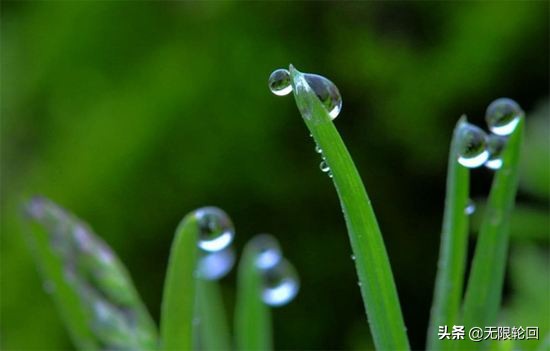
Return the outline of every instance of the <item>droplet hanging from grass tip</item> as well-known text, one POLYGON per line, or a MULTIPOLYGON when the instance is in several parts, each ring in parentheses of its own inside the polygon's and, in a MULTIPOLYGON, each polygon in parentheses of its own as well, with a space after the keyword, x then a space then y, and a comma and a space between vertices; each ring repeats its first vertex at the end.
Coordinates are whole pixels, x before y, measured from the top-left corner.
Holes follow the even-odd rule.
MULTIPOLYGON (((328 79, 320 75, 307 73, 302 74, 302 75, 307 85, 316 95, 327 111, 331 119, 335 119, 340 113, 342 106, 342 97, 336 85, 328 79)), ((277 69, 269 76, 269 86, 271 91, 275 94, 281 96, 289 94, 293 90, 289 71, 285 69, 277 69)))
POLYGON ((203 250, 210 252, 214 252, 222 250, 228 246, 232 241, 234 237, 234 227, 228 215, 220 209, 215 207, 204 207, 195 211, 195 215, 199 228, 199 233, 198 246, 203 250))
POLYGON ((494 134, 490 134, 488 138, 488 145, 489 157, 486 163, 485 162, 485 167, 493 170, 497 170, 501 168, 503 164, 502 154, 507 142, 507 137, 494 134))
POLYGON ((484 164, 489 159, 489 153, 487 150, 487 135, 482 129, 472 124, 465 122, 460 126, 456 137, 458 158, 458 162, 462 165, 469 168, 475 168, 484 164))
POLYGON ((282 259, 279 263, 272 267, 261 272, 262 276, 262 289, 261 296, 264 303, 276 307, 284 305, 292 301, 299 291, 299 280, 298 275, 294 267, 286 259, 282 259))
POLYGON ((500 135, 509 135, 514 131, 524 113, 518 103, 511 99, 507 98, 499 98, 492 102, 487 109, 485 118, 490 131, 495 134, 500 135))
POLYGON ((268 234, 260 234, 251 239, 251 244, 254 248, 256 252, 256 264, 257 268, 262 269, 269 269, 273 267, 279 263, 282 258, 282 254, 281 249, 277 240, 272 236, 268 234))
POLYGON ((471 215, 475 212, 476 208, 475 202, 471 199, 470 200, 469 198, 464 211, 466 215, 471 215))

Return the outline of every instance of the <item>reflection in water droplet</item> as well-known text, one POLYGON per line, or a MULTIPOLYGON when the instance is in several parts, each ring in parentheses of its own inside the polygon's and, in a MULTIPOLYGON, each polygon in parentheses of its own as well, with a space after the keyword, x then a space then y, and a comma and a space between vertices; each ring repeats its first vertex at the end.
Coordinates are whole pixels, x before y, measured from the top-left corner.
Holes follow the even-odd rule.
POLYGON ((487 150, 487 136, 484 131, 476 126, 469 123, 464 123, 457 132, 456 138, 458 157, 458 162, 462 165, 469 168, 475 168, 484 164, 489 157, 489 153, 487 150))
POLYGON ((510 135, 515 129, 520 120, 521 117, 524 113, 519 105, 514 100, 507 98, 499 98, 491 103, 486 110, 486 121, 491 132, 500 135, 510 135))
POLYGON ((251 239, 250 245, 253 247, 257 254, 256 262, 256 266, 260 269, 269 269, 273 267, 279 263, 282 258, 282 254, 279 243, 272 235, 266 234, 260 234, 251 239))
POLYGON ((235 261, 235 253, 231 246, 229 246, 222 250, 213 252, 201 252, 202 256, 199 259, 197 271, 199 277, 208 280, 216 280, 222 278, 230 272, 234 265, 235 261))
POLYGON ((281 96, 288 95, 292 90, 291 80, 289 71, 285 69, 278 69, 273 71, 269 78, 268 82, 271 92, 277 95, 281 96))
POLYGON ((339 114, 341 110, 342 106, 342 99, 339 91, 335 84, 326 78, 322 76, 315 74, 309 74, 307 73, 303 75, 307 83, 317 96, 326 109, 331 119, 335 119, 339 114))
POLYGON ((200 229, 198 245, 202 250, 213 252, 222 250, 228 246, 232 241, 234 237, 234 227, 228 215, 220 209, 215 207, 204 207, 195 211, 195 216, 200 229))
POLYGON ((326 173, 330 171, 330 169, 328 165, 324 159, 322 162, 321 160, 320 167, 321 171, 326 173))
POLYGON ((485 165, 488 168, 495 170, 501 169, 503 163, 502 156, 503 151, 505 147, 507 141, 507 137, 493 134, 488 136, 488 144, 489 158, 485 165))
POLYGON ((288 303, 295 297, 299 290, 299 280, 295 269, 287 260, 283 259, 278 264, 269 269, 261 271, 262 275, 263 287, 261 296, 263 301, 270 306, 281 306, 288 303))
POLYGON ((476 207, 475 203, 472 199, 468 199, 468 202, 465 208, 465 213, 466 215, 470 215, 474 213, 476 209, 476 207))

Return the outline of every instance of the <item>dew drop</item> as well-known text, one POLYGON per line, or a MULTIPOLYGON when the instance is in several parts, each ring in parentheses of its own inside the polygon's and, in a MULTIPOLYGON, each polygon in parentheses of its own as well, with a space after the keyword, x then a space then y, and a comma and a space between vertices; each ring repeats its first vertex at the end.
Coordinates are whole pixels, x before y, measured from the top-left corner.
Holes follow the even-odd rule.
POLYGON ((285 69, 278 69, 273 71, 270 76, 268 81, 269 87, 272 93, 276 95, 281 96, 288 95, 292 90, 291 80, 289 71, 285 69))
POLYGON ((330 171, 330 168, 324 159, 323 162, 322 160, 320 164, 319 168, 320 166, 321 171, 326 173, 330 171))
POLYGON ((467 206, 466 204, 465 210, 465 214, 467 215, 471 215, 475 212, 476 208, 475 202, 471 199, 468 199, 467 206))
POLYGON ((299 279, 295 269, 286 259, 282 259, 278 264, 266 270, 262 270, 262 290, 261 295, 263 302, 271 306, 281 306, 290 302, 297 294, 299 290, 299 279))
POLYGON ((203 252, 199 260, 197 269, 198 277, 208 280, 217 280, 227 275, 233 267, 235 262, 235 253, 231 246, 229 246, 222 250, 213 252, 203 252))
POLYGON ((497 170, 501 168, 503 163, 502 156, 503 151, 505 147, 507 141, 507 137, 494 134, 490 134, 488 138, 488 144, 489 158, 485 164, 485 168, 486 167, 493 170, 497 170))
POLYGON ((521 117, 524 113, 518 103, 511 99, 507 98, 499 98, 492 102, 487 109, 485 118, 490 131, 498 135, 510 135, 515 129, 520 120, 521 117))
POLYGON ((487 135, 483 130, 476 126, 465 122, 460 128, 456 136, 458 158, 458 162, 462 165, 469 168, 475 168, 484 164, 489 157, 489 153, 487 150, 487 135))
POLYGON ((260 269, 269 269, 277 265, 281 261, 282 257, 282 252, 279 245, 278 241, 272 235, 266 234, 260 234, 251 239, 250 245, 253 247, 257 254, 256 262, 256 266, 260 269))
POLYGON ((205 251, 213 252, 222 250, 228 246, 232 241, 234 237, 234 227, 228 215, 220 209, 215 207, 204 207, 195 211, 195 216, 199 226, 199 233, 198 246, 205 251))
POLYGON ((341 110, 342 106, 342 99, 339 91, 335 84, 331 81, 324 77, 316 74, 309 74, 304 74, 304 78, 307 83, 319 99, 326 109, 331 119, 335 119, 339 114, 341 110))
POLYGON ((356 256, 355 255, 351 255, 351 258, 354 262, 356 260, 356 256))
POLYGON ((319 145, 318 146, 316 143, 315 150, 317 153, 322 154, 322 150, 319 145))

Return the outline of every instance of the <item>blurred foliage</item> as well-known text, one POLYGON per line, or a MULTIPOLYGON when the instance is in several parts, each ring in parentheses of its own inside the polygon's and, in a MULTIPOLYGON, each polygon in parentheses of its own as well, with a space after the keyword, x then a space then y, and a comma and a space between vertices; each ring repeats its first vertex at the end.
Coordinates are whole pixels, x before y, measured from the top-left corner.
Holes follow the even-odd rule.
MULTIPOLYGON (((463 112, 481 126, 486 105, 498 96, 515 98, 527 112, 527 130, 530 134, 530 114, 548 95, 549 68, 549 6, 547 2, 395 2, 303 3, 159 2, 1 2, 1 98, 1 345, 2 349, 66 349, 71 347, 56 311, 44 292, 22 235, 19 215, 21 200, 36 192, 49 197, 88 221, 125 262, 153 317, 158 320, 162 286, 173 230, 187 211, 206 205, 220 206, 230 214, 237 227, 236 248, 257 232, 270 232, 277 236, 302 277, 302 290, 293 304, 274 311, 275 341, 277 348, 337 349, 354 347, 366 324, 339 204, 326 176, 318 170, 318 158, 291 98, 276 98, 267 90, 267 78, 272 70, 293 63, 298 69, 325 75, 337 84, 344 98, 343 110, 336 122, 361 172, 378 217, 390 255, 413 348, 423 347, 438 253, 448 145, 454 123, 463 112)), ((548 112, 540 117, 532 133, 540 133, 540 143, 527 138, 520 203, 548 215, 548 127, 548 112)), ((510 311, 526 305, 510 319, 542 326, 536 303, 518 289, 513 289, 516 270, 535 269, 511 261, 512 284, 504 303, 510 311)), ((485 169, 473 172, 473 197, 485 197, 492 174, 485 169)), ((222 281, 227 306, 233 308, 235 273, 222 281)), ((548 225, 542 238, 535 249, 548 251, 548 225)), ((535 276, 529 283, 534 290, 549 289, 535 276)), ((532 250, 520 253, 536 261, 532 250)))

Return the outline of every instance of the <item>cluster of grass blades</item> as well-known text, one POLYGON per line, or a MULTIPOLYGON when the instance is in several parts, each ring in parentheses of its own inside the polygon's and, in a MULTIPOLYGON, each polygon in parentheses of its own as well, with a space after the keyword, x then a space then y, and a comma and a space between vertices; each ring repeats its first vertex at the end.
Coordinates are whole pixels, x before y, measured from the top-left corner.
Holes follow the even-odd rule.
MULTIPOLYGON (((170 256, 163 297, 159 332, 138 296, 125 269, 110 249, 83 223, 50 201, 42 198, 34 198, 26 206, 31 225, 30 240, 39 268, 75 344, 79 349, 242 350, 270 350, 274 348, 270 312, 270 307, 285 304, 297 293, 299 285, 294 269, 282 254, 275 239, 268 235, 259 235, 248 242, 239 260, 235 318, 233 340, 216 280, 232 267, 234 257, 226 251, 234 235, 233 225, 225 213, 217 208, 203 208, 186 215, 177 228, 170 256), (224 254, 214 259, 216 268, 223 267, 222 271, 210 272, 205 258, 224 254)), ((518 110, 511 120, 502 110, 499 120, 488 119, 490 130, 506 131, 503 122, 515 124, 507 131, 503 147, 494 147, 482 130, 469 124, 464 117, 459 120, 454 131, 449 153, 447 186, 439 263, 427 342, 428 350, 467 350, 484 348, 488 344, 463 341, 441 339, 438 331, 441 326, 463 325, 467 327, 494 325, 497 321, 507 256, 509 216, 512 210, 517 186, 519 149, 521 145, 524 117, 518 110), (492 160, 496 170, 481 227, 464 297, 463 293, 467 258, 469 183, 469 170, 492 160)), ((297 106, 323 160, 321 168, 333 179, 344 213, 362 296, 376 350, 410 350, 409 343, 396 287, 382 235, 363 183, 350 155, 332 121, 341 110, 341 98, 335 85, 321 76, 301 73, 291 66, 289 70, 276 70, 270 78, 270 89, 279 96, 293 91, 297 106)))

